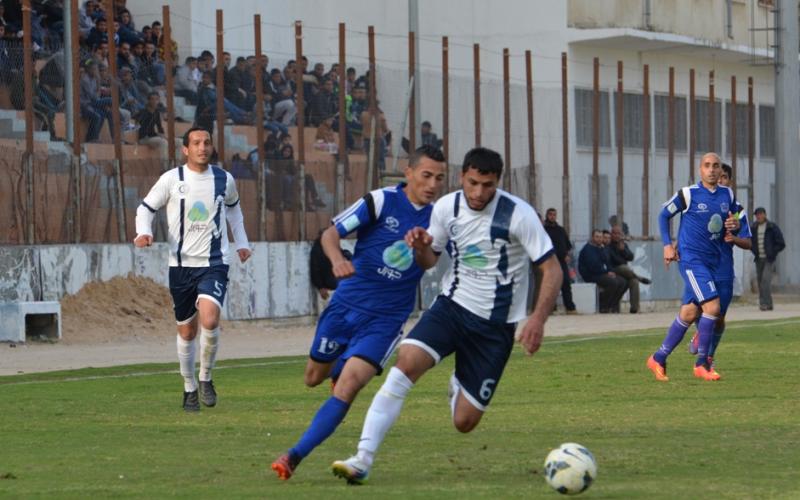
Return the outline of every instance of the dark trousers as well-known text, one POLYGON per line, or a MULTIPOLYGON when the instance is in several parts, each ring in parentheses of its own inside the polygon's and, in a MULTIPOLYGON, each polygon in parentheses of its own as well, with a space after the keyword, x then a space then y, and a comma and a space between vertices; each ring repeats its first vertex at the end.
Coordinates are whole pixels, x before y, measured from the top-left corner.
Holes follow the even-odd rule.
POLYGON ((562 287, 561 288, 562 299, 566 310, 568 311, 572 311, 576 309, 576 307, 573 301, 571 287, 571 281, 568 267, 565 261, 559 259, 563 275, 562 287))
POLYGON ((597 278, 595 282, 600 289, 599 294, 600 312, 619 312, 619 303, 621 299, 628 287, 628 281, 618 276, 611 276, 606 274, 597 278))

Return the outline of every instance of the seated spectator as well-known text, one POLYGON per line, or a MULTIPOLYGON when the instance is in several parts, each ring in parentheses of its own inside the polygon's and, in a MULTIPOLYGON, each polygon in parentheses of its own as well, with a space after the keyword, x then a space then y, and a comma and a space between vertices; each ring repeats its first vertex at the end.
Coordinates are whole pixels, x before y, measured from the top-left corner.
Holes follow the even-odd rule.
POLYGON ((139 124, 138 139, 139 144, 147 145, 149 148, 160 151, 160 157, 164 160, 168 159, 168 142, 165 137, 159 108, 160 98, 158 92, 151 92, 148 96, 146 106, 135 116, 139 124))
MULTIPOLYGON (((298 179, 298 173, 293 156, 293 146, 286 144, 280 147, 279 158, 271 163, 274 165, 273 173, 281 182, 282 191, 283 209, 290 210, 295 210, 300 208, 297 200, 299 192, 298 179)), ((314 211, 318 207, 326 207, 325 203, 319 198, 314 179, 310 174, 306 173, 304 177, 306 208, 307 211, 314 211)))
POLYGON ((621 225, 622 231, 625 238, 627 239, 630 236, 628 224, 622 221, 620 221, 617 215, 611 215, 608 220, 609 227, 613 227, 617 225, 621 225))
POLYGON ((174 84, 175 91, 175 95, 182 97, 191 105, 197 105, 197 90, 199 83, 200 74, 197 70, 197 58, 190 56, 185 59, 185 64, 177 68, 174 84))
POLYGON ((297 110, 294 99, 294 94, 291 85, 282 78, 280 70, 274 69, 271 73, 271 78, 266 90, 266 93, 270 95, 269 99, 271 108, 271 117, 272 121, 279 122, 285 126, 294 126, 297 113, 297 110))
POLYGON ((135 73, 138 67, 138 64, 134 63, 135 58, 131 52, 131 48, 129 42, 123 42, 118 46, 117 57, 117 69, 120 70, 123 68, 127 68, 135 73))
POLYGON ((143 40, 141 34, 135 30, 134 24, 130 13, 127 9, 123 9, 118 12, 119 32, 120 43, 127 43, 130 45, 143 40))
POLYGON ((102 43, 108 43, 107 28, 107 22, 104 17, 100 17, 95 20, 95 25, 89 32, 87 36, 87 45, 90 47, 95 47, 102 43))
POLYGON ((354 86, 352 93, 352 100, 350 106, 350 112, 347 121, 348 128, 354 132, 352 133, 362 133, 361 114, 368 109, 369 104, 366 91, 366 85, 359 83, 354 86))
POLYGON ((356 78, 356 71, 354 67, 349 67, 346 71, 345 89, 346 95, 351 94, 354 87, 355 82, 356 78))
MULTIPOLYGON (((198 103, 196 109, 195 122, 195 126, 202 127, 211 132, 213 131, 213 122, 216 118, 216 90, 212 80, 212 72, 204 72, 200 86, 198 89, 198 103)), ((252 125, 252 115, 238 107, 227 99, 223 99, 225 112, 230 116, 234 123, 241 124, 248 124, 252 125)))
MULTIPOLYGON (((443 142, 438 138, 436 134, 432 132, 432 127, 430 121, 423 121, 421 124, 421 141, 423 146, 430 146, 440 150, 443 142)), ((402 148, 408 153, 410 148, 410 143, 408 139, 403 136, 401 143, 402 148)))
POLYGON ((89 34, 95 25, 93 14, 98 10, 98 6, 96 0, 88 0, 84 2, 83 7, 79 12, 78 26, 79 36, 82 40, 86 40, 89 34))
POLYGON ((630 313, 634 314, 638 313, 640 304, 639 283, 650 284, 650 280, 636 275, 632 269, 627 264, 633 260, 634 256, 625 241, 622 228, 619 224, 612 227, 610 234, 611 241, 608 247, 608 252, 611 270, 620 277, 627 281, 630 292, 630 313))
POLYGON ((120 102, 120 106, 130 112, 132 116, 136 116, 145 106, 147 101, 140 92, 133 77, 133 73, 129 67, 123 67, 119 69, 120 86, 119 84, 120 102))
POLYGON ((104 120, 108 120, 110 130, 112 128, 111 117, 111 97, 101 94, 100 82, 99 81, 100 76, 98 66, 94 59, 88 59, 84 64, 84 69, 80 84, 80 108, 81 116, 89 121, 85 142, 94 142, 98 139, 104 120))
POLYGON ((164 64, 160 61, 157 53, 155 44, 152 42, 146 42, 144 45, 144 50, 140 60, 140 70, 138 78, 146 81, 152 87, 164 85, 166 80, 166 73, 164 64))
POLYGON ((338 108, 337 98, 333 91, 334 90, 333 81, 329 79, 324 79, 317 93, 312 97, 309 119, 310 126, 318 127, 324 119, 337 114, 338 108))
MULTIPOLYGON (((111 96, 113 84, 111 74, 110 74, 108 65, 102 64, 98 64, 99 74, 99 78, 101 94, 105 96, 111 96)), ((136 128, 131 123, 131 112, 128 110, 121 107, 117 110, 120 117, 121 128, 122 132, 136 128)), ((113 135, 113 129, 110 130, 113 135)), ((113 120, 108 123, 113 123, 113 120)))
POLYGON ((599 291, 600 313, 619 312, 619 302, 627 289, 627 281, 610 271, 608 257, 602 245, 602 232, 596 229, 592 233, 592 238, 579 253, 578 269, 584 281, 597 284, 599 291))
POLYGON ((252 110, 255 100, 255 96, 250 94, 246 91, 245 86, 250 78, 248 74, 246 59, 243 57, 238 57, 235 66, 229 70, 226 66, 225 79, 225 94, 228 99, 239 107, 245 110, 252 110))
POLYGON ((99 67, 102 65, 108 65, 109 63, 108 59, 109 51, 109 47, 107 42, 102 42, 92 47, 92 52, 91 56, 99 67))

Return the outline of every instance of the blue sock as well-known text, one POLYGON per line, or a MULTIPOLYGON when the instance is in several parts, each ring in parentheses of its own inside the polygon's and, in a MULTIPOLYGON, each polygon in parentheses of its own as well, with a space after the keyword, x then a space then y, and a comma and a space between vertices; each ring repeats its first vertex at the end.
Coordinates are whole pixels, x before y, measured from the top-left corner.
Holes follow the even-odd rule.
POLYGON ((669 329, 660 348, 655 352, 653 356, 656 361, 663 366, 666 364, 666 360, 669 355, 682 340, 689 326, 678 317, 677 316, 669 328, 669 329))
POLYGON ((349 409, 349 404, 333 396, 331 396, 320 408, 306 431, 294 447, 289 450, 289 455, 299 461, 307 456, 316 447, 331 435, 344 418, 349 409))
POLYGON ((715 325, 717 318, 703 313, 698 323, 698 338, 699 336, 698 351, 695 366, 707 364, 707 360, 712 343, 715 325))
POLYGON ((712 338, 712 340, 708 355, 709 358, 714 356, 717 348, 721 340, 723 334, 725 330, 724 326, 721 328, 715 328, 712 338))

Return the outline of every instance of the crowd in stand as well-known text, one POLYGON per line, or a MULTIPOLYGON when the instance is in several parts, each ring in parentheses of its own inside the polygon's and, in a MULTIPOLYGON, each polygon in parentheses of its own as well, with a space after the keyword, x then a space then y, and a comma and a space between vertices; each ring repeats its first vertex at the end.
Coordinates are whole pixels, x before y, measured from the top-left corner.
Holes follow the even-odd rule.
MULTIPOLYGON (((215 61, 214 54, 206 50, 195 56, 190 56, 174 69, 174 93, 196 107, 195 117, 178 117, 193 120, 194 125, 213 131, 216 114, 216 64, 222 63, 224 78, 224 106, 226 123, 255 125, 256 85, 261 84, 264 95, 264 126, 268 133, 268 159, 286 159, 294 151, 270 146, 285 143, 291 126, 297 123, 298 104, 297 73, 301 71, 306 125, 318 127, 316 148, 337 154, 336 136, 340 111, 346 115, 346 150, 369 149, 371 139, 376 141, 376 157, 381 169, 391 141, 391 134, 379 105, 374 118, 369 108, 369 72, 359 77, 354 68, 347 68, 345 82, 340 82, 338 65, 310 64, 305 57, 298 61, 290 60, 282 68, 269 66, 269 57, 262 55, 262 72, 258 76, 255 56, 233 58, 226 51, 222 61, 215 61), (345 92, 345 110, 339 110, 339 92, 345 92)), ((168 49, 177 63, 177 44, 166 42, 160 21, 137 29, 125 0, 114 0, 114 17, 105 11, 106 2, 87 0, 80 5, 78 19, 80 51, 80 115, 86 123, 84 142, 98 142, 104 122, 113 131, 113 114, 119 114, 122 131, 138 130, 138 141, 160 151, 166 157, 167 145, 162 126, 166 77, 164 51, 168 49), (108 22, 114 22, 117 75, 109 74, 108 22), (114 81, 118 82, 120 95, 119 110, 112 109, 111 89, 114 81)), ((34 108, 40 123, 53 134, 54 113, 64 110, 63 0, 33 0, 31 20, 35 59, 49 59, 35 79, 34 108)), ((10 87, 12 104, 19 109, 24 109, 24 84, 22 48, 22 18, 20 0, 0 0, 0 84, 10 87)))

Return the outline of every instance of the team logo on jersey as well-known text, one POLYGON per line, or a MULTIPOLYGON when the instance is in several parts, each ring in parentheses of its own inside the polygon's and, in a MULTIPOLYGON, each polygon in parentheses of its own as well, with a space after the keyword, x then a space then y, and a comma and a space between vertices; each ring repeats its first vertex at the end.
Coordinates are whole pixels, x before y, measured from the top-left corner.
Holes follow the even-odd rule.
POLYGON ((488 259, 477 245, 468 245, 465 249, 460 260, 467 266, 476 269, 484 269, 488 264, 488 259))
POLYGON ((187 217, 190 221, 195 222, 199 222, 206 221, 209 217, 209 211, 201 201, 196 201, 192 207, 189 211, 187 217))
POLYGON ((187 183, 183 182, 179 182, 176 186, 175 188, 179 195, 184 196, 188 193, 189 189, 189 187, 187 183))
POLYGON ((452 221, 448 226, 448 231, 449 234, 451 238, 457 237, 461 230, 461 227, 457 225, 455 221, 452 221))
POLYGON ((698 213, 699 212, 706 212, 708 211, 708 207, 707 204, 703 203, 699 203, 697 206, 698 213))
POLYGON ((384 264, 399 271, 405 271, 410 268, 413 262, 414 258, 412 249, 406 244, 404 240, 398 240, 390 246, 385 249, 382 256, 384 264))
POLYGON ((396 218, 392 216, 387 216, 384 222, 386 228, 393 232, 398 232, 398 228, 400 224, 398 220, 396 218))
POLYGON ((723 226, 723 222, 722 217, 718 214, 714 214, 709 221, 708 226, 708 231, 715 235, 721 232, 723 226))
POLYGON ((723 213, 727 213, 729 210, 729 204, 724 202, 720 204, 720 208, 723 213))

